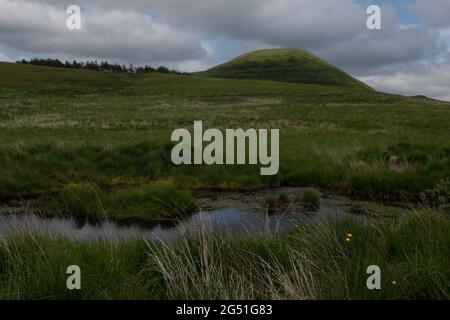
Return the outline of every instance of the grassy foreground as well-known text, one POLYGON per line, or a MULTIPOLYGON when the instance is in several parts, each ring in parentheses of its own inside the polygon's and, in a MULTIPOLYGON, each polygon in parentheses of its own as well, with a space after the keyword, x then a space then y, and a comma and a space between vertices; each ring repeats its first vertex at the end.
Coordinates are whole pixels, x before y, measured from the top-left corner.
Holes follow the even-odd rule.
POLYGON ((26 234, 13 236, 0 246, 0 298, 15 299, 253 299, 450 299, 450 220, 446 215, 424 211, 392 220, 377 220, 365 225, 352 219, 333 221, 319 225, 310 224, 300 225, 290 234, 253 238, 230 238, 198 229, 189 231, 183 239, 164 245, 156 245, 139 240, 113 245, 106 242, 85 243, 61 238, 26 234), (382 290, 369 291, 366 286, 366 270, 369 265, 379 265, 382 272, 382 290), (66 267, 75 263, 81 267, 81 290, 69 291, 66 287, 66 267), (351 242, 346 240, 350 232, 352 236, 351 242))

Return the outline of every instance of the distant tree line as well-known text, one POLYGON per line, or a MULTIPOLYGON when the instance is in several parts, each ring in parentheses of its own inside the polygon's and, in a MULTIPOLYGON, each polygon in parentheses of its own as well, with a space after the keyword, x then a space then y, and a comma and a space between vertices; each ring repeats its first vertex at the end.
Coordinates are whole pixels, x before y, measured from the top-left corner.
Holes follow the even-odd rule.
POLYGON ((135 67, 132 64, 128 66, 122 65, 115 63, 112 64, 106 61, 99 62, 95 60, 93 61, 79 62, 75 60, 72 62, 67 61, 63 62, 58 59, 46 58, 33 58, 28 61, 24 59, 20 61, 16 61, 16 63, 62 68, 73 69, 82 69, 94 71, 107 72, 137 73, 144 73, 155 72, 175 74, 180 74, 187 75, 190 73, 176 71, 163 66, 156 68, 147 65, 143 66, 135 67))

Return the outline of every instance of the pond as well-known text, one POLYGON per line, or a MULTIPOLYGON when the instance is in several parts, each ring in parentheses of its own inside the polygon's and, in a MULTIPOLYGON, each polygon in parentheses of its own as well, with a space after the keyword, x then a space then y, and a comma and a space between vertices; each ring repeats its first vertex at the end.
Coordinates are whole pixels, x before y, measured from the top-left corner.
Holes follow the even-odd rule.
POLYGON ((171 225, 160 224, 150 227, 145 227, 137 225, 122 225, 112 221, 105 221, 93 223, 86 220, 80 221, 81 219, 56 217, 50 218, 44 218, 34 214, 10 214, 0 215, 0 239, 4 239, 10 235, 19 232, 38 232, 53 235, 61 235, 72 239, 85 240, 100 240, 117 241, 143 237, 155 241, 167 241, 178 237, 191 227, 199 227, 236 235, 257 235, 272 234, 289 230, 294 227, 297 222, 304 221, 320 222, 329 219, 340 218, 351 214, 340 208, 323 206, 317 212, 311 213, 290 213, 267 214, 246 209, 232 208, 223 208, 199 212, 192 215, 187 219, 171 225))

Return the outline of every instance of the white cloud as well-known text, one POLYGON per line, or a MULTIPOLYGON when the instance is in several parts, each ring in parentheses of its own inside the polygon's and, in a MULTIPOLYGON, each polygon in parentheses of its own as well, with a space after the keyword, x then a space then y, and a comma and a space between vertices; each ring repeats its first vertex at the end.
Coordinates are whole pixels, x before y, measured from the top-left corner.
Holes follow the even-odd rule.
POLYGON ((0 52, 0 62, 12 62, 12 59, 11 59, 5 55, 0 52))
POLYGON ((368 76, 366 77, 360 77, 360 79, 375 88, 382 91, 402 94, 407 95, 425 95, 433 98, 450 101, 450 57, 429 62, 424 62, 416 63, 393 74, 368 76))

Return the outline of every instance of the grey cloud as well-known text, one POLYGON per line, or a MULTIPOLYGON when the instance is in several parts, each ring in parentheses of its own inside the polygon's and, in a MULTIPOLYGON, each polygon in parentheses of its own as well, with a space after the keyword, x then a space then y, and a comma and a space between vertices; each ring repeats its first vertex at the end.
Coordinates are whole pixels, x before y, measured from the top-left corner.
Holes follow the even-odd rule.
POLYGON ((226 0, 150 0, 146 1, 138 0, 125 2, 116 0, 97 0, 96 5, 107 9, 132 8, 141 12, 156 12, 160 14, 160 19, 170 25, 179 28, 234 39, 261 43, 267 46, 288 47, 307 49, 352 72, 361 73, 371 68, 419 59, 442 48, 436 46, 437 33, 428 27, 420 26, 405 28, 396 22, 396 17, 393 8, 389 6, 382 6, 383 31, 369 31, 366 27, 366 8, 359 5, 353 0, 226 0))
MULTIPOLYGON (((102 11, 117 10, 133 10, 136 15, 153 14, 158 22, 176 29, 218 37, 227 37, 235 40, 260 43, 267 46, 303 48, 309 50, 347 70, 361 74, 374 68, 423 58, 442 49, 436 45, 437 33, 426 26, 416 26, 405 28, 396 22, 396 18, 393 8, 389 6, 382 7, 383 31, 369 31, 366 27, 366 8, 359 5, 353 0, 204 0, 132 0, 128 1, 116 0, 100 0, 92 1, 78 0, 79 4, 85 8, 86 12, 93 10, 99 15, 102 11)), ((43 0, 39 2, 63 8, 73 2, 73 0, 43 0)), ((133 29, 133 21, 129 20, 121 22, 125 29, 133 29), (130 22, 132 26, 126 26, 130 22)), ((186 40, 181 35, 179 40, 186 40)), ((192 55, 185 59, 193 59, 192 55)))
POLYGON ((328 48, 322 48, 317 51, 317 54, 329 61, 345 68, 349 72, 360 75, 373 73, 380 69, 387 71, 396 65, 435 56, 437 54, 446 50, 446 46, 438 45, 436 41, 440 35, 437 31, 421 26, 414 26, 406 28, 399 28, 394 32, 390 30, 377 31, 372 34, 362 34, 347 41, 335 45, 328 48))
POLYGON ((438 27, 446 27, 450 26, 450 0, 418 0, 415 4, 411 5, 411 10, 424 19, 427 24, 431 26, 438 27))
POLYGON ((65 11, 49 5, 43 5, 37 2, 0 0, 0 43, 4 46, 20 51, 33 53, 69 55, 79 57, 96 57, 125 60, 130 62, 177 61, 201 58, 205 53, 197 36, 190 32, 177 30, 167 25, 151 20, 149 16, 132 11, 124 11, 112 10, 106 11, 95 9, 83 12, 82 20, 84 23, 81 30, 67 30, 66 25, 67 15, 65 11))
POLYGON ((160 8, 171 23, 187 28, 194 28, 237 39, 260 42, 272 46, 301 48, 309 50, 347 70, 360 74, 367 70, 392 64, 420 59, 443 49, 435 44, 438 37, 438 32, 424 26, 405 27, 396 22, 396 17, 393 8, 389 6, 382 7, 383 31, 369 31, 366 26, 366 8, 358 5, 352 0, 324 0, 320 1, 304 0, 252 0, 242 1, 220 0, 191 0, 188 8, 177 10, 178 0, 166 0, 160 8))

